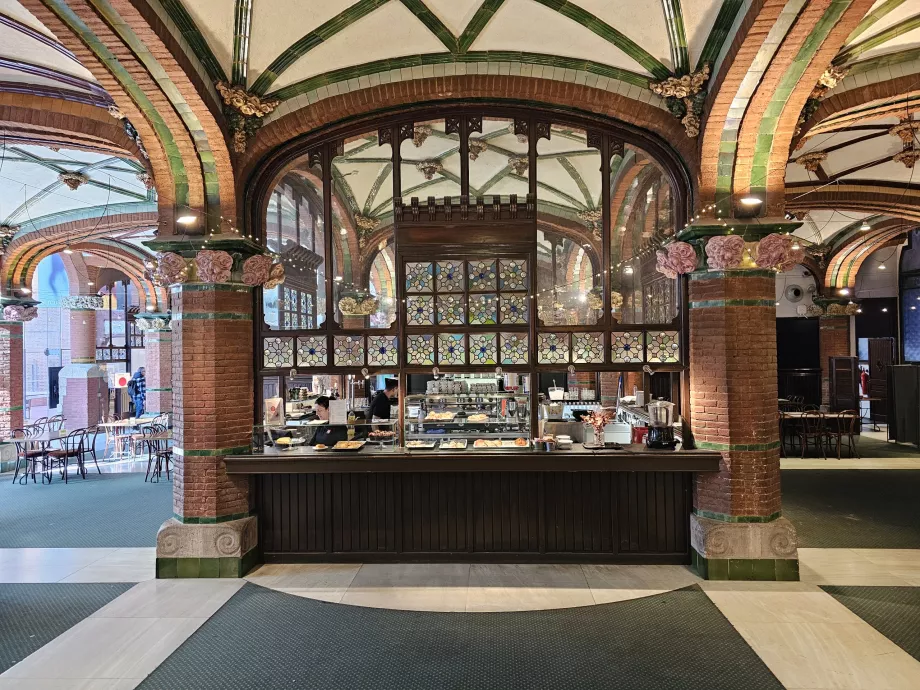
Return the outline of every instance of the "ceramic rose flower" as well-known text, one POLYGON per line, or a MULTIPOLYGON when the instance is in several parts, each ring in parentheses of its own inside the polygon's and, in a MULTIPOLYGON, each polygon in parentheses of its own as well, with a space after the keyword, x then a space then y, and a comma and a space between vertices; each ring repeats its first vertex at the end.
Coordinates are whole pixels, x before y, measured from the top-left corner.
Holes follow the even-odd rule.
POLYGON ((656 253, 657 258, 656 267, 657 271, 670 279, 676 279, 678 274, 674 265, 667 251, 663 250, 658 250, 656 253))
POLYGON ((230 281, 233 262, 232 258, 227 252, 221 251, 204 250, 199 252, 195 259, 197 268, 199 282, 210 283, 226 283, 230 281))
POLYGON ((271 267, 269 274, 269 279, 265 282, 264 287, 266 289, 272 289, 283 283, 285 278, 285 270, 283 264, 279 263, 275 263, 271 267))
POLYGON ((667 245, 665 249, 657 251, 657 270, 669 278, 674 279, 677 275, 689 273, 697 268, 697 256, 693 247, 685 242, 674 242, 667 245))
POLYGON ((791 239, 790 242, 790 249, 785 261, 778 265, 778 270, 784 272, 793 268, 794 266, 803 262, 805 258, 805 250, 801 248, 797 249, 791 249, 791 239))
POLYGON ((158 254, 156 276, 160 284, 164 286, 184 281, 184 277, 183 272, 186 267, 186 260, 179 255, 171 252, 158 254))
POLYGON ((33 306, 17 305, 9 305, 4 308, 3 313, 4 320, 9 321, 19 321, 23 322, 30 321, 38 316, 37 307, 33 306))
POLYGON ((268 280, 272 262, 271 258, 265 255, 253 255, 244 262, 242 279, 244 284, 252 286, 257 286, 263 284, 268 280))
POLYGON ((791 241, 788 237, 774 233, 765 237, 758 243, 755 261, 759 267, 766 268, 772 268, 777 267, 785 263, 788 259, 791 248, 791 241))
POLYGON ((744 250, 744 239, 738 235, 722 235, 709 238, 705 248, 708 266, 712 269, 724 270, 734 268, 741 264, 744 250))

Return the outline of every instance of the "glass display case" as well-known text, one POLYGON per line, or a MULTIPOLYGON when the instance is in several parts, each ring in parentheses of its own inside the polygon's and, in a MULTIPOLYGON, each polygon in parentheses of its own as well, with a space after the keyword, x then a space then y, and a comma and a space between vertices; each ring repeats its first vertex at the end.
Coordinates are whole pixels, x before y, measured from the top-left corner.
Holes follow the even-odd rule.
POLYGON ((394 419, 386 422, 370 422, 350 417, 344 424, 315 419, 301 424, 291 424, 255 427, 261 438, 254 440, 254 446, 261 443, 263 450, 272 449, 281 452, 311 449, 315 451, 346 451, 355 452, 364 449, 380 452, 395 451, 399 443, 398 420, 394 419))
POLYGON ((525 450, 531 447, 531 413, 529 393, 511 392, 475 388, 471 385, 462 387, 456 392, 438 392, 405 395, 404 400, 404 429, 405 447, 409 450, 449 450, 456 451, 471 450, 525 450))

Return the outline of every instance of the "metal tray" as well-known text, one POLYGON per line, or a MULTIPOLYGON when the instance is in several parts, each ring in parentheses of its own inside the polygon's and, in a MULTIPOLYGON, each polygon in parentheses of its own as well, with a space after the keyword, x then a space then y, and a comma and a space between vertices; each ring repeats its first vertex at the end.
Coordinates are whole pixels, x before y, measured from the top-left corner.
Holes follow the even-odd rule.
POLYGON ((514 445, 514 441, 508 440, 503 440, 501 446, 479 447, 475 446, 475 442, 469 445, 470 449, 477 451, 494 451, 525 450, 529 449, 531 446, 531 442, 528 438, 525 446, 514 445))
POLYGON ((355 452, 359 451, 363 448, 367 441, 357 441, 360 445, 354 448, 338 448, 334 446, 331 447, 331 450, 339 452, 355 452))
POLYGON ((439 449, 444 450, 462 450, 468 447, 468 439, 453 439, 451 440, 443 440, 440 442, 439 449), (445 444, 459 444, 455 447, 446 447, 445 444))
POLYGON ((428 441, 418 444, 410 446, 407 442, 406 449, 410 451, 415 450, 431 450, 436 447, 437 441, 428 441))

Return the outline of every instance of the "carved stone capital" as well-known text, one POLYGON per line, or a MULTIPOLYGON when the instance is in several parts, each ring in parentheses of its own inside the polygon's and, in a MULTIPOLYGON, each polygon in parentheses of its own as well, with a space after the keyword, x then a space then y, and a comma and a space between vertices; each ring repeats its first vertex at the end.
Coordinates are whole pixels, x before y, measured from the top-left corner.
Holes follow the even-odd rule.
POLYGON ((156 558, 241 558, 258 544, 257 517, 251 516, 244 518, 221 523, 201 524, 186 524, 172 517, 162 524, 157 532, 156 558))
POLYGON ((803 167, 810 172, 817 172, 821 164, 827 159, 828 155, 826 152, 820 151, 814 151, 802 155, 796 158, 794 162, 803 167))
POLYGON ((781 517, 769 522, 725 522, 690 514, 690 531, 691 545, 698 554, 708 559, 738 559, 747 560, 770 559, 797 559, 797 538, 795 527, 788 519, 781 517))
POLYGON ((252 137, 262 124, 262 119, 276 109, 281 104, 280 100, 263 97, 253 94, 238 86, 234 86, 220 80, 215 86, 223 101, 225 114, 233 136, 234 150, 238 153, 245 153, 248 139, 252 137))

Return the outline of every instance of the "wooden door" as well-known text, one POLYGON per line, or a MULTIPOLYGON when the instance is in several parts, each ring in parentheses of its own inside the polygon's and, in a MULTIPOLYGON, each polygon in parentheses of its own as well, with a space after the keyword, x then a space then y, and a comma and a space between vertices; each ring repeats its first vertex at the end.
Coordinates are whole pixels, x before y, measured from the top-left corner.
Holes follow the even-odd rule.
POLYGON ((830 382, 829 399, 831 411, 858 410, 858 361, 856 357, 830 357, 830 382))
POLYGON ((869 364, 869 390, 871 419, 876 423, 887 423, 888 373, 888 367, 895 364, 894 338, 870 338, 868 342, 869 364))

